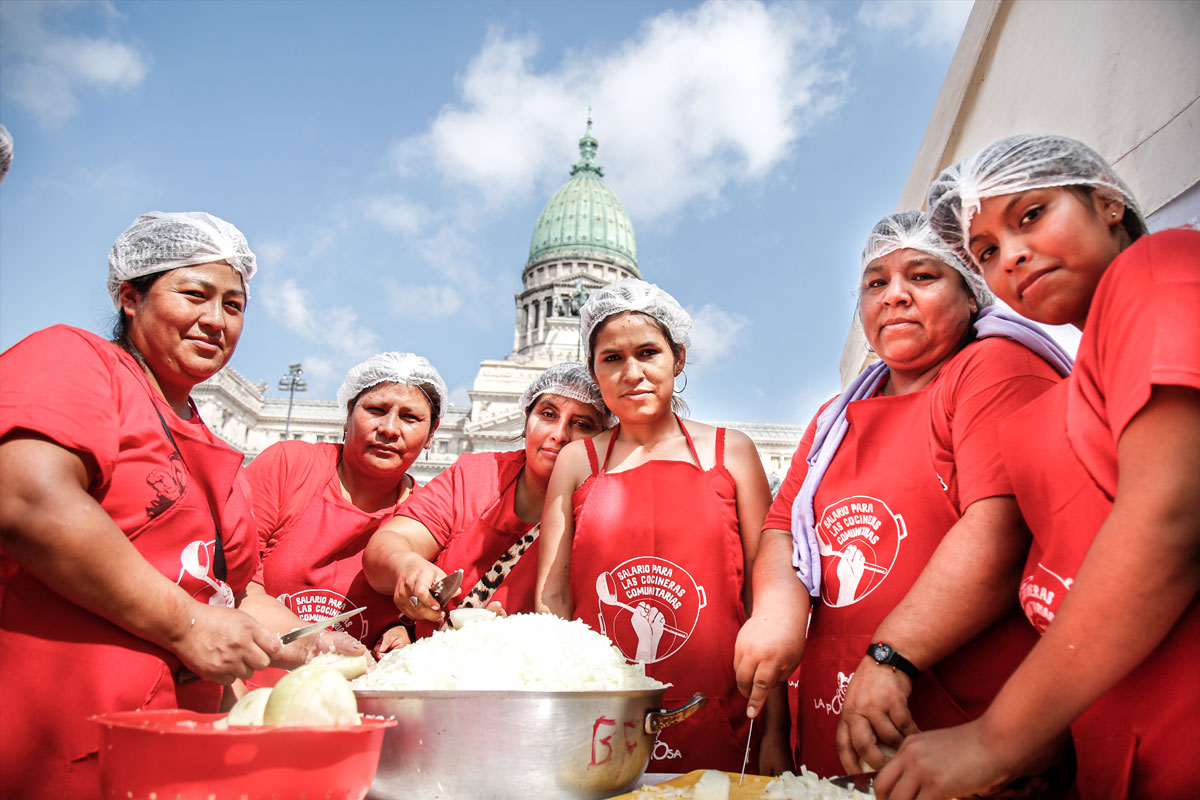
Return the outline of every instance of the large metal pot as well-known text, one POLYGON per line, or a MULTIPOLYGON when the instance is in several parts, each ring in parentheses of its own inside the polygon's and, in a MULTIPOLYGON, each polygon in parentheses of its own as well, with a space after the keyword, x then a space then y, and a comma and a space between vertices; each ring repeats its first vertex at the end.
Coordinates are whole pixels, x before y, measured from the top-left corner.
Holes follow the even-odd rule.
POLYGON ((674 709, 661 709, 665 689, 579 692, 453 691, 356 691, 360 712, 397 720, 397 726, 386 731, 379 766, 368 797, 377 800, 496 800, 536 798, 603 798, 629 791, 646 769, 658 730, 690 717, 706 700, 697 694, 686 704, 674 709))

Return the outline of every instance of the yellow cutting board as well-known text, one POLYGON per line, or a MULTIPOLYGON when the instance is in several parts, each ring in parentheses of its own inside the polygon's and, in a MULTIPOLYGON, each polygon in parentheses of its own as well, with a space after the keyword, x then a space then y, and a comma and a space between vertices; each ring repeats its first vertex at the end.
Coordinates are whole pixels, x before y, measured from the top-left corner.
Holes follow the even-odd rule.
MULTIPOLYGON (((760 800, 763 791, 772 778, 767 776, 745 775, 742 786, 738 786, 739 775, 735 773, 724 773, 730 776, 731 781, 730 800, 760 800)), ((705 770, 695 770, 671 780, 656 784, 652 787, 641 787, 644 788, 665 787, 694 788, 705 770)), ((634 800, 635 791, 609 799, 612 800, 634 800)))

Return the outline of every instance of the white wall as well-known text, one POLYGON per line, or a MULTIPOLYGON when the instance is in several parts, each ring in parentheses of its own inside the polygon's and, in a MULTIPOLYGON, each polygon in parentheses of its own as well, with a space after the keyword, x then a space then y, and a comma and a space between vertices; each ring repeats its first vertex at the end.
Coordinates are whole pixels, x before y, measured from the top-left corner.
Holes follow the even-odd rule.
MULTIPOLYGON (((1057 133, 1085 141, 1113 164, 1149 215, 1178 199, 1178 205, 1194 210, 1193 192, 1200 177, 1200 1, 1187 0, 976 0, 908 179, 896 209, 923 208, 926 188, 941 170, 1003 136, 1023 132, 1057 133)), ((843 386, 867 363, 862 331, 852 327, 842 354, 843 386)))

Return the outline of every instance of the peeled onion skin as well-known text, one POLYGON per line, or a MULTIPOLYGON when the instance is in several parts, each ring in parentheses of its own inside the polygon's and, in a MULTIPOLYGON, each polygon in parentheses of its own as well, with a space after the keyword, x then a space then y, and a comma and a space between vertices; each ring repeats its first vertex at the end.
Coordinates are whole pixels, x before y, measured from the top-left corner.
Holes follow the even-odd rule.
POLYGON ((315 656, 307 665, 328 666, 337 670, 348 680, 352 680, 366 673, 374 664, 374 660, 365 652, 358 655, 349 655, 342 653, 332 653, 328 652, 315 656))
POLYGON ((262 726, 265 707, 272 691, 269 687, 254 690, 241 697, 231 709, 226 719, 229 726, 262 726))
POLYGON ((264 709, 263 724, 269 726, 348 726, 361 724, 358 714, 356 697, 347 679, 335 667, 318 664, 310 664, 296 669, 285 676, 272 689, 264 709))

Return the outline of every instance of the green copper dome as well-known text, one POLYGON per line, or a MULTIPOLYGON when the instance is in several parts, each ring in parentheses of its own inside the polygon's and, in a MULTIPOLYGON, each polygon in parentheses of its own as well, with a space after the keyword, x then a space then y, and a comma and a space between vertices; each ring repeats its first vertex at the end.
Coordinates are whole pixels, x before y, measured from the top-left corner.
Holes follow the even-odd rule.
POLYGON ((544 208, 533 231, 528 263, 562 254, 586 252, 594 253, 596 257, 625 265, 637 273, 636 245, 631 221, 620 201, 602 179, 604 169, 594 161, 599 142, 592 136, 590 114, 587 131, 579 143, 581 160, 571 168, 571 179, 554 194, 544 208))

